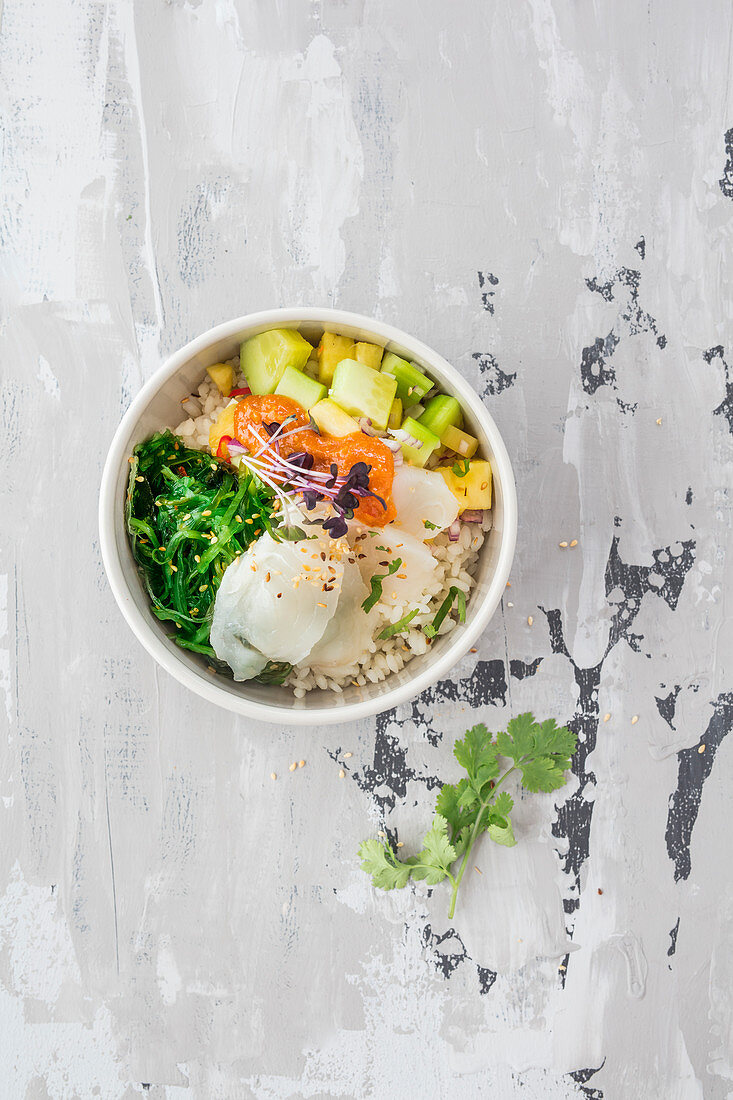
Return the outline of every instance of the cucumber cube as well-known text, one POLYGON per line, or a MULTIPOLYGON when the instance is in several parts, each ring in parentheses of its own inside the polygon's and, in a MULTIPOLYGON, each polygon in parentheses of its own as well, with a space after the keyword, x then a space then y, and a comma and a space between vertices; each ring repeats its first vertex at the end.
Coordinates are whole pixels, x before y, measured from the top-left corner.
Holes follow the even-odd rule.
POLYGON ((353 416, 369 418, 373 426, 381 430, 386 428, 390 412, 397 388, 397 381, 392 377, 379 372, 364 364, 352 359, 346 359, 339 363, 334 372, 333 382, 329 395, 340 407, 353 416))
POLYGON ((456 427, 451 426, 441 433, 441 442, 445 447, 459 455, 462 458, 472 458, 478 448, 478 439, 474 436, 467 433, 456 427))
POLYGON ((280 329, 272 329, 261 333, 243 342, 241 346, 240 365, 252 394, 267 394, 273 392, 289 365, 299 370, 305 365, 313 348, 296 330, 280 329))
POLYGON ((438 436, 442 437, 447 428, 455 427, 461 423, 462 416, 460 404, 454 397, 441 394, 430 398, 425 405, 425 410, 419 417, 419 422, 438 436))
POLYGON ((326 387, 296 368, 288 365, 275 390, 276 394, 291 398, 307 410, 326 396, 326 387))
POLYGON ((422 445, 417 447, 402 441, 401 446, 404 459, 413 466, 424 467, 430 456, 440 445, 440 438, 418 421, 408 416, 402 424, 402 430, 422 445))
POLYGON ((397 395, 403 403, 406 408, 419 403, 422 399, 433 387, 433 383, 416 365, 405 360, 392 353, 386 353, 382 362, 381 372, 394 377, 397 381, 397 395))

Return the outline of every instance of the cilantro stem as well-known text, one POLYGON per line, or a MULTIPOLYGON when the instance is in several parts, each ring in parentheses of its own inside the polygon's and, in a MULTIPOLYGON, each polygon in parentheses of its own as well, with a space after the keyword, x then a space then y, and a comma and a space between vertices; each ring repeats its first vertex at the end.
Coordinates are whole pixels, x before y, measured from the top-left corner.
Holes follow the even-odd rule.
POLYGON ((493 801, 501 784, 518 768, 516 763, 499 778, 492 789, 489 797, 483 802, 477 815, 461 865, 453 883, 448 919, 452 919, 455 911, 458 890, 468 863, 470 853, 479 833, 481 821, 485 811, 493 801))

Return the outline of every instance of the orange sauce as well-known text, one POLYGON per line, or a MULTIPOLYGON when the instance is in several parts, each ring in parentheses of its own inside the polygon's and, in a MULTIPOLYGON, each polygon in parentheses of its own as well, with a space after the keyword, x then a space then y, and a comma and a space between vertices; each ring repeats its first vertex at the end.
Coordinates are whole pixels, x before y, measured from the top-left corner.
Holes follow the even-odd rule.
POLYGON ((314 469, 327 472, 335 462, 340 476, 346 476, 356 462, 364 462, 370 467, 369 480, 370 489, 385 501, 387 510, 372 496, 362 497, 354 513, 355 518, 365 524, 381 527, 395 519, 396 511, 391 495, 394 475, 394 461, 392 451, 380 440, 359 431, 343 437, 322 436, 312 430, 307 412, 291 398, 272 394, 248 396, 239 401, 234 416, 235 437, 254 454, 269 437, 262 424, 276 422, 281 423, 288 416, 295 417, 285 426, 284 433, 293 433, 280 440, 280 454, 285 457, 297 452, 306 452, 314 455, 314 469))

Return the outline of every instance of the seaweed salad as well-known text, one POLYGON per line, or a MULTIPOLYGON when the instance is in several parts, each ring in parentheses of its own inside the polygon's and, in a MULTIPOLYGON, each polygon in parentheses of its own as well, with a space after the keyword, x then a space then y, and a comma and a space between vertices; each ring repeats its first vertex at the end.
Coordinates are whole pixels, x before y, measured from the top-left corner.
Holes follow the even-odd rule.
MULTIPOLYGON (((189 448, 169 431, 163 431, 136 447, 131 457, 126 506, 126 522, 133 554, 158 618, 175 624, 174 640, 180 647, 203 654, 218 671, 229 671, 226 664, 218 660, 209 640, 215 595, 227 566, 265 531, 275 533, 280 519, 273 514, 274 493, 244 466, 239 474, 232 465, 200 450, 189 448)), ((282 684, 292 666, 271 661, 257 678, 261 683, 282 684)))

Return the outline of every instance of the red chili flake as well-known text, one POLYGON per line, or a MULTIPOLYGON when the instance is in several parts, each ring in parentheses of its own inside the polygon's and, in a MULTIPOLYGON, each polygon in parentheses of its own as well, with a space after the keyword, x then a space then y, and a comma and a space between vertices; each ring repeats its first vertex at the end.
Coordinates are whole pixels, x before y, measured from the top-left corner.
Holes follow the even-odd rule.
POLYGON ((230 397, 246 396, 251 394, 251 390, 245 386, 246 387, 237 388, 230 391, 230 397))
POLYGON ((599 887, 597 891, 598 895, 602 895, 603 894, 603 890, 600 888, 599 887))

